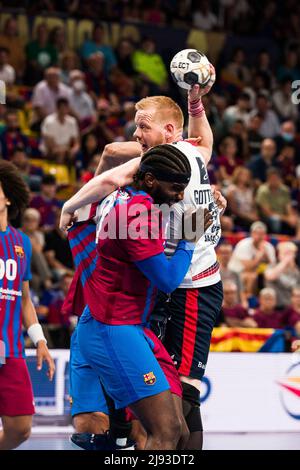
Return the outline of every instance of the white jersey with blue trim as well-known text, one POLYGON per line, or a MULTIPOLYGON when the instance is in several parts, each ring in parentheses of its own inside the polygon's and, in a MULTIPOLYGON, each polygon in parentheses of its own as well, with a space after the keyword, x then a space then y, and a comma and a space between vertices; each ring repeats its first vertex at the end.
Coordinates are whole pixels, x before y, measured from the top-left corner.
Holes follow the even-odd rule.
POLYGON ((220 276, 219 267, 216 256, 215 249, 220 239, 221 233, 220 212, 214 200, 208 175, 207 169, 202 156, 195 146, 186 141, 181 141, 172 144, 185 154, 189 161, 191 166, 191 178, 185 190, 183 201, 172 206, 172 211, 175 215, 170 217, 168 232, 169 239, 167 241, 165 252, 167 256, 171 256, 174 252, 180 236, 182 225, 182 214, 188 206, 196 209, 200 206, 203 208, 208 208, 212 215, 213 219, 213 223, 199 240, 196 245, 192 260, 188 273, 179 287, 182 288, 197 288, 212 285, 220 281, 220 276))

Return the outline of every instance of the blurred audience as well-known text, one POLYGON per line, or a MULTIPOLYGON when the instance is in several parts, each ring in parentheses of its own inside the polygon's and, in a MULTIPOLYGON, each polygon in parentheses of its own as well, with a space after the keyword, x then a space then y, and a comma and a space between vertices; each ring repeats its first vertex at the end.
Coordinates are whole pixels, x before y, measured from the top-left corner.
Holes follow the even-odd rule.
POLYGON ((278 262, 270 265, 266 270, 264 274, 267 285, 271 287, 276 291, 277 297, 277 305, 281 308, 288 306, 290 302, 292 290, 295 286, 300 285, 300 270, 296 264, 296 260, 297 248, 295 244, 291 242, 280 242, 277 247, 278 253, 278 262))
POLYGON ((71 252, 67 238, 65 233, 59 229, 60 211, 55 214, 55 225, 53 229, 49 231, 45 234, 45 245, 44 250, 45 256, 50 267, 53 273, 54 280, 60 280, 63 275, 67 273, 73 275, 74 266, 71 252))
POLYGON ((33 92, 32 104, 35 114, 34 118, 35 130, 39 131, 40 130, 39 126, 43 119, 47 116, 54 113, 56 110, 56 103, 58 98, 64 98, 69 99, 70 97, 71 89, 60 81, 60 69, 54 67, 50 67, 45 72, 44 79, 35 86, 33 92))
POLYGON ((259 221, 252 223, 250 230, 250 237, 247 237, 237 243, 235 247, 230 261, 228 266, 231 270, 240 274, 245 295, 250 297, 256 293, 257 285, 258 275, 263 273, 269 264, 275 264, 276 260, 275 250, 271 243, 266 240, 267 226, 259 221))
POLYGON ((276 293, 274 289, 268 287, 261 290, 259 294, 259 306, 254 313, 253 318, 259 328, 273 328, 277 329, 284 328, 285 324, 284 319, 284 312, 276 309, 277 302, 276 293))
POLYGON ((256 327, 257 323, 249 315, 247 309, 242 306, 238 301, 238 290, 236 284, 232 281, 226 279, 223 283, 224 300, 223 300, 222 309, 226 324, 231 327, 243 327, 247 328, 256 327))
POLYGON ((291 197, 289 188, 282 183, 282 178, 277 168, 269 168, 267 171, 267 181, 259 187, 256 196, 256 201, 262 220, 264 220, 272 233, 280 233, 292 235, 295 234, 295 229, 298 217, 291 204, 291 197))
POLYGON ((40 226, 42 230, 46 232, 53 229, 55 225, 56 215, 62 205, 61 201, 56 198, 57 188, 55 176, 48 174, 43 177, 41 184, 40 194, 34 196, 30 203, 30 207, 37 209, 39 211, 41 218, 40 222, 40 226))
POLYGON ((53 159, 58 163, 69 163, 73 161, 80 148, 80 137, 78 125, 76 120, 70 113, 69 101, 65 98, 58 98, 56 102, 56 112, 47 116, 43 122, 41 128, 41 132, 42 140, 41 149, 45 157, 49 159, 53 159))
POLYGON ((292 288, 291 299, 290 305, 287 308, 285 313, 286 317, 285 318, 286 324, 289 328, 290 327, 294 328, 295 332, 298 337, 300 337, 300 285, 299 285, 292 288))
POLYGON ((44 287, 46 290, 52 287, 52 283, 51 278, 52 276, 43 252, 45 241, 44 234, 39 229, 40 221, 41 217, 39 211, 33 208, 29 208, 25 210, 23 217, 22 231, 29 237, 31 243, 32 249, 31 267, 32 275, 31 286, 37 294, 41 295, 44 287))

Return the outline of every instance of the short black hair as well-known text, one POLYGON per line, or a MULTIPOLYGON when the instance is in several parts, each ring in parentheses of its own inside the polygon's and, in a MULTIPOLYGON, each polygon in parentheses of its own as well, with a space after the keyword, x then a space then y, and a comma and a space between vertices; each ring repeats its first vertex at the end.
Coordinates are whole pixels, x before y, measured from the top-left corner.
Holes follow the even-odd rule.
POLYGON ((30 192, 28 187, 15 165, 9 162, 5 161, 0 161, 0 183, 3 191, 6 197, 10 201, 10 205, 8 207, 8 219, 15 219, 18 215, 22 215, 23 211, 25 210, 29 203, 30 197, 30 192))
POLYGON ((267 178, 272 175, 276 175, 281 178, 281 174, 278 168, 274 167, 270 167, 270 169, 269 167, 266 173, 267 174, 267 178))
POLYGON ((45 174, 47 175, 44 175, 42 179, 41 184, 46 185, 56 185, 56 179, 53 175, 49 174, 45 174))
POLYGON ((20 145, 18 145, 13 148, 12 155, 14 155, 19 152, 25 152, 25 150, 24 146, 23 146, 19 144, 20 145))
MULTIPOLYGON (((171 175, 185 174, 190 177, 191 173, 191 167, 188 159, 185 154, 173 145, 169 144, 162 144, 151 148, 144 154, 141 160, 141 166, 146 165, 155 169, 167 172, 171 175)), ((137 180, 141 180, 144 178, 145 172, 140 169, 134 178, 137 180)))
POLYGON ((4 52, 9 55, 10 54, 10 50, 8 48, 1 46, 0 49, 0 53, 3 52, 4 52))
POLYGON ((56 102, 56 106, 57 108, 62 105, 67 105, 68 107, 69 103, 69 102, 67 98, 61 97, 57 99, 56 102))

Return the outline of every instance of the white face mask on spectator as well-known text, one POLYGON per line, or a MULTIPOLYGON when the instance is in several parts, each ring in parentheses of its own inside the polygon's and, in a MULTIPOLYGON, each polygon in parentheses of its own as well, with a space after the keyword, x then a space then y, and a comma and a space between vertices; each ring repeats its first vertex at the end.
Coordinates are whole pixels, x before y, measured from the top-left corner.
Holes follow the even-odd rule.
POLYGON ((83 80, 79 79, 73 82, 72 86, 75 91, 84 91, 85 89, 85 82, 83 80))

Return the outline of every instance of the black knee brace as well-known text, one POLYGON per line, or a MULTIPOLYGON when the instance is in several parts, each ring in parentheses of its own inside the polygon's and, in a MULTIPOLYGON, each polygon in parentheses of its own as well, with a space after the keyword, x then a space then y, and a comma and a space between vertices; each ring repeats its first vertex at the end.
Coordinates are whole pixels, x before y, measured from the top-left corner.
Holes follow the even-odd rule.
POLYGON ((188 428, 191 433, 199 431, 202 432, 203 430, 200 408, 200 394, 198 389, 188 383, 182 382, 183 392, 183 412, 188 428))

